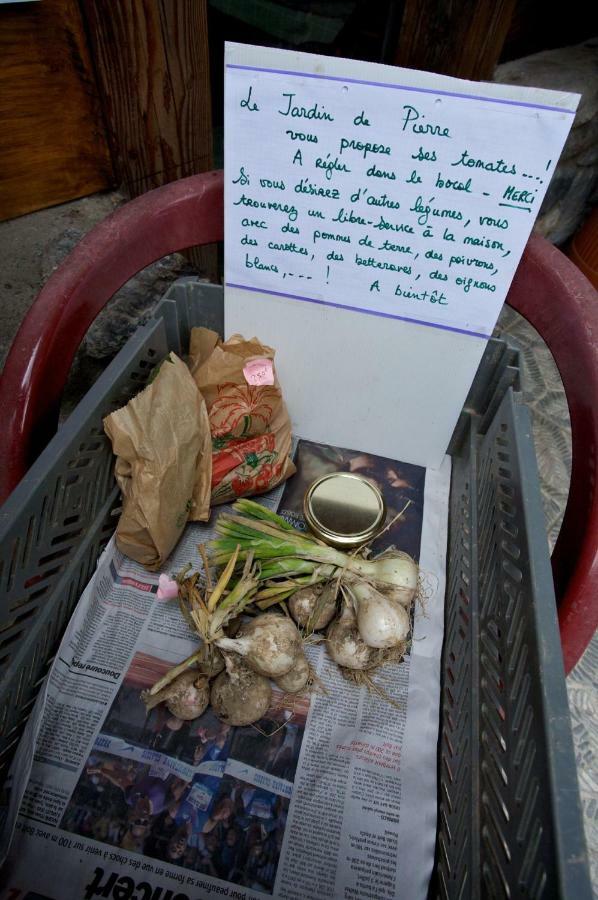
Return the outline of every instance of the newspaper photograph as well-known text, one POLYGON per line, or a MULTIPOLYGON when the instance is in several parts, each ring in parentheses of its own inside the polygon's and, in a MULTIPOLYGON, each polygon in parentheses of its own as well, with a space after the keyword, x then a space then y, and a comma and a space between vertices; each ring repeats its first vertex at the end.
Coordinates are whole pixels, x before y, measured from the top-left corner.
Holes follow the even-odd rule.
MULTIPOLYGON (((224 896, 232 898, 362 898, 425 897, 433 862, 436 827, 436 768, 450 459, 438 471, 300 440, 295 457, 297 475, 262 500, 295 527, 305 529, 302 508, 305 489, 317 476, 334 471, 360 472, 378 485, 386 501, 388 522, 405 513, 371 545, 373 554, 395 545, 418 561, 426 583, 425 603, 415 609, 410 649, 402 661, 381 667, 368 685, 347 680, 326 652, 325 640, 306 642, 305 651, 315 676, 311 690, 291 695, 273 685, 271 706, 253 726, 233 727, 220 720, 210 707, 193 721, 176 717, 161 703, 148 711, 141 697, 163 674, 197 649, 198 641, 175 601, 157 598, 158 574, 150 573, 120 553, 111 540, 73 616, 35 708, 13 767, 3 845, 15 829, 3 872, 1 897, 13 900, 111 897, 186 900, 224 896)), ((190 524, 163 571, 173 575, 189 563, 200 567, 197 545, 210 539, 220 507, 208 525, 190 524)))

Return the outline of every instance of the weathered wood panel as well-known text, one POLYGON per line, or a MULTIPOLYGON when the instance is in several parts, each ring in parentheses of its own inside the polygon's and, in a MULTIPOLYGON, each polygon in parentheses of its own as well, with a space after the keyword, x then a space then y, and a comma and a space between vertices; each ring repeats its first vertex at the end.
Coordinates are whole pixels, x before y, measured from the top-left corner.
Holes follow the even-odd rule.
POLYGON ((516 0, 458 0, 406 0, 397 50, 394 62, 397 65, 475 80, 490 80, 501 53, 511 22, 516 0))
POLYGON ((72 199, 109 187, 112 180, 112 170, 79 9, 75 0, 44 0, 38 3, 0 5, 0 219, 6 219, 72 199))
MULTIPOLYGON (((185 176, 210 170, 213 166, 211 111, 206 0, 97 0, 81 0, 99 87, 116 176, 121 186, 129 196, 135 196, 157 186, 185 176)), ((216 256, 210 249, 192 252, 192 260, 209 275, 215 276, 216 256)))
POLYGON ((109 0, 82 0, 91 48, 93 53, 116 174, 129 194, 133 196, 177 178, 211 169, 212 164, 212 144, 206 9, 205 0, 122 0, 116 4, 109 0))

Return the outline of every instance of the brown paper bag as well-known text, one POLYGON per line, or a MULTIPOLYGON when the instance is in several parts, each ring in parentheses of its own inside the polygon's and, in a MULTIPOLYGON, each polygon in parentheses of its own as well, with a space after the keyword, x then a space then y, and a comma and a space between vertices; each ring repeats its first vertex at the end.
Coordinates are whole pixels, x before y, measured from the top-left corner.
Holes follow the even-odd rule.
POLYGON ((209 515, 209 498, 211 479, 211 446, 209 426, 205 404, 187 367, 175 354, 171 353, 163 362, 154 380, 125 406, 104 419, 104 427, 117 457, 115 475, 123 494, 123 510, 116 531, 116 542, 121 551, 151 570, 160 568, 177 542, 189 517, 207 519, 209 515))
POLYGON ((189 359, 188 364, 191 372, 194 376, 197 370, 208 358, 212 353, 217 345, 222 342, 218 333, 203 327, 192 327, 190 334, 189 359))
POLYGON ((231 501, 239 497, 266 492, 297 471, 290 458, 292 436, 290 421, 273 365, 274 350, 254 338, 246 340, 237 334, 222 344, 215 333, 201 328, 191 330, 190 355, 193 377, 206 402, 212 439, 212 488, 211 501, 213 505, 231 501), (253 360, 267 360, 272 362, 273 384, 249 384, 244 369, 253 360))

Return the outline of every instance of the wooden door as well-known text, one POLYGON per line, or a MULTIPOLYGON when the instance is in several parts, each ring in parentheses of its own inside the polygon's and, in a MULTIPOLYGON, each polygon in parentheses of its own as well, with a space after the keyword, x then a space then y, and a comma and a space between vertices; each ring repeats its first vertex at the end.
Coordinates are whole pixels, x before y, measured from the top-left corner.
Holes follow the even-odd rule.
POLYGON ((113 184, 112 166, 80 12, 76 0, 43 0, 43 2, 0 5, 0 221, 108 188, 113 184))

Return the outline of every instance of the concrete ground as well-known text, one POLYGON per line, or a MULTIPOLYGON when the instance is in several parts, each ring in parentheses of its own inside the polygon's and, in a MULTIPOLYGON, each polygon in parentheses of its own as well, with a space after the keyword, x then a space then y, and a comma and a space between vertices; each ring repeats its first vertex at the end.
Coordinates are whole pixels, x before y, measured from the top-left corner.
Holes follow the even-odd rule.
MULTIPOLYGON (((23 317, 43 284, 57 263, 79 237, 110 213, 123 200, 116 192, 93 196, 34 213, 0 225, 0 366, 23 317)), ((549 541, 554 545, 567 497, 571 458, 569 425, 566 401, 552 357, 537 334, 516 314, 506 308, 499 321, 498 330, 515 338, 523 350, 525 368, 524 389, 534 422, 534 437, 538 459, 549 541)), ((595 636, 585 655, 568 679, 568 691, 580 786, 594 886, 598 893, 598 691, 595 677, 598 670, 598 636, 595 636)), ((80 359, 69 388, 70 403, 76 402, 105 365, 95 340, 96 356, 80 359)), ((137 285, 136 292, 163 293, 165 283, 182 272, 177 265, 161 269, 137 285)), ((131 319, 141 307, 129 304, 127 311, 127 327, 131 319)))
MULTIPOLYGON (((86 233, 124 202, 124 198, 115 191, 91 196, 31 214, 0 224, 0 352, 1 368, 22 319, 45 282, 86 233)), ((61 419, 65 418, 139 324, 145 320, 176 276, 197 272, 182 255, 173 254, 149 266, 127 282, 98 316, 88 331, 75 358, 65 390, 61 407, 61 419)))
POLYGON ((50 272, 52 265, 51 252, 57 241, 69 230, 85 233, 115 209, 122 199, 116 192, 95 195, 40 211, 0 224, 0 365, 3 365, 6 355, 22 319, 50 272))

